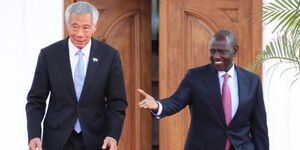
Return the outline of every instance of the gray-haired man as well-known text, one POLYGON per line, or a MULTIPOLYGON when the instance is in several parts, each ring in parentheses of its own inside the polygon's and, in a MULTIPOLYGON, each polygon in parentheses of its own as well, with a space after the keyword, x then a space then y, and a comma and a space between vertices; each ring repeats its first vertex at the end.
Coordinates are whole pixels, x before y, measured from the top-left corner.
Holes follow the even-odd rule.
POLYGON ((26 107, 29 144, 29 150, 43 149, 50 150, 96 150, 109 148, 111 150, 117 150, 117 141, 119 140, 125 116, 125 110, 127 106, 124 82, 122 68, 120 58, 118 51, 106 44, 92 38, 93 33, 96 31, 96 26, 99 15, 98 10, 92 5, 86 2, 79 2, 71 4, 65 11, 66 18, 67 30, 69 34, 68 38, 64 39, 42 49, 39 56, 33 81, 32 86, 28 94, 26 107), (50 98, 47 112, 45 114, 46 101, 50 91, 50 98), (41 123, 44 117, 43 130, 42 143, 41 140, 41 123))

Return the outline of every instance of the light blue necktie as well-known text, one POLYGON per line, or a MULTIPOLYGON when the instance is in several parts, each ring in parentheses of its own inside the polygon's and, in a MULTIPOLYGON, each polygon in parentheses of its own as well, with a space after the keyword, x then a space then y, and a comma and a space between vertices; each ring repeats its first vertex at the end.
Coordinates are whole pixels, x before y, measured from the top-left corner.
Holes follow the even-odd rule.
MULTIPOLYGON (((75 69, 74 76, 74 83, 75 89, 77 100, 78 101, 79 101, 82 90, 84 84, 85 74, 84 69, 84 65, 83 54, 81 50, 80 50, 76 53, 78 57, 78 61, 75 69)), ((74 130, 78 133, 82 132, 81 131, 81 127, 79 122, 79 118, 77 118, 76 123, 74 127, 74 130)))

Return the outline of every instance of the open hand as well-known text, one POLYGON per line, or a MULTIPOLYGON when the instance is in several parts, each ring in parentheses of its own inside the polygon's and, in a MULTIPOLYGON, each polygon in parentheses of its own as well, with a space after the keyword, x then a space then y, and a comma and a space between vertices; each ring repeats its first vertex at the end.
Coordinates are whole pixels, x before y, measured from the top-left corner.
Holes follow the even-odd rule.
POLYGON ((157 111, 159 107, 158 103, 156 101, 153 97, 142 90, 140 89, 138 89, 137 92, 144 96, 144 99, 140 102, 139 103, 140 108, 152 110, 150 111, 157 111))

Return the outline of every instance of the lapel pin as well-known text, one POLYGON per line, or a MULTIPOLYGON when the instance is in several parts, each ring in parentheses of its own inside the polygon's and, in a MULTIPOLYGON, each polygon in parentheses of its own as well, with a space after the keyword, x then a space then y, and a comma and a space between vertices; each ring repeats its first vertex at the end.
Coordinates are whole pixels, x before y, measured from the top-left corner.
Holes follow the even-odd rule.
POLYGON ((98 62, 98 58, 92 58, 93 62, 98 62))

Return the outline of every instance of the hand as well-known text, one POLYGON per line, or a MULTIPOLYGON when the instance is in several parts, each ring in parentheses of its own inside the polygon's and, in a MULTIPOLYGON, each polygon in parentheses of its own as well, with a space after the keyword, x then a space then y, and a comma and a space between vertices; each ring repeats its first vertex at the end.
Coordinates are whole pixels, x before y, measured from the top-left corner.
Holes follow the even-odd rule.
POLYGON ((139 89, 136 91, 144 96, 144 99, 140 102, 139 103, 140 108, 152 110, 150 111, 158 111, 159 106, 155 99, 153 97, 142 90, 140 89, 139 89))
POLYGON ((30 140, 29 145, 29 150, 38 150, 36 149, 41 150, 42 150, 41 142, 40 138, 34 138, 30 140))
POLYGON ((117 150, 117 144, 116 140, 110 137, 106 137, 104 140, 102 147, 102 149, 106 149, 107 147, 107 145, 110 149, 108 150, 117 150))

